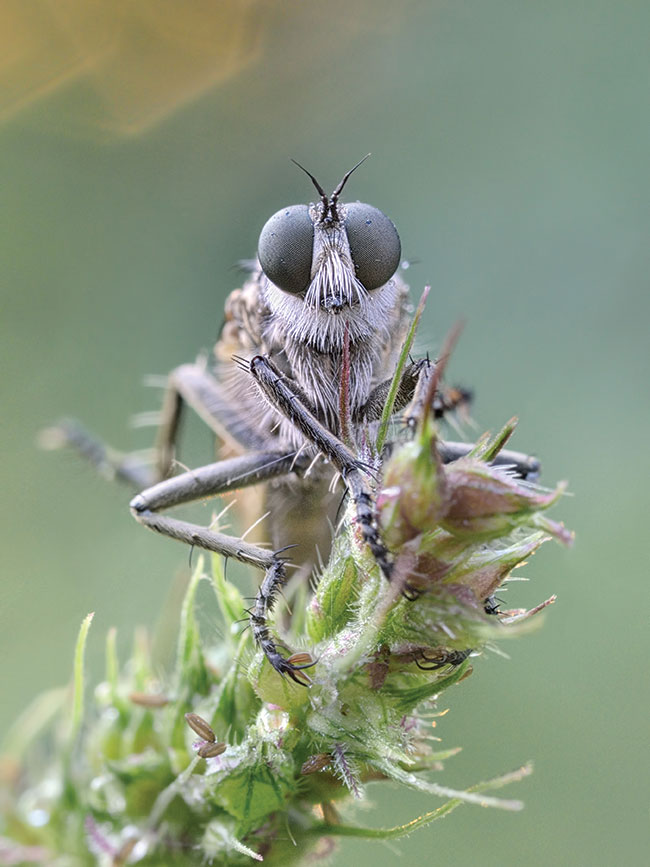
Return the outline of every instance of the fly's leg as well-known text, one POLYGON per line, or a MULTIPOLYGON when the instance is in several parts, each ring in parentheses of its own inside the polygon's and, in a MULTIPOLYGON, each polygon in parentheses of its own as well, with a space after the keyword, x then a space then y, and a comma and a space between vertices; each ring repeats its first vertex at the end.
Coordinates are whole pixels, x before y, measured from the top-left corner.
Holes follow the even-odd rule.
MULTIPOLYGON (((392 385, 392 377, 380 383, 372 389, 365 403, 356 412, 353 421, 358 422, 371 422, 380 420, 392 385)), ((403 371, 395 399, 394 409, 395 413, 406 407, 412 399, 421 371, 429 363, 424 359, 407 365, 403 371)))
POLYGON ((169 374, 156 442, 158 478, 163 479, 169 475, 173 465, 175 448, 183 409, 185 405, 191 407, 213 432, 223 440, 235 442, 239 447, 252 452, 265 450, 267 443, 237 411, 224 393, 223 387, 201 364, 183 364, 169 374))
MULTIPOLYGON (((406 407, 412 400, 418 386, 421 381, 427 382, 436 366, 427 359, 421 359, 406 366, 403 372, 394 402, 394 412, 398 412, 406 407)), ((434 399, 433 408, 435 418, 442 418, 446 414, 471 403, 472 395, 469 390, 459 387, 446 387, 441 385, 434 399)), ((392 378, 377 385, 371 392, 365 403, 355 414, 354 421, 359 422, 365 421, 370 422, 377 421, 381 418, 392 384, 392 378)))
POLYGON ((413 659, 420 670, 429 671, 433 671, 438 670, 447 665, 458 666, 468 658, 472 651, 471 649, 461 650, 451 650, 447 651, 440 649, 434 653, 428 654, 424 649, 413 659))
POLYGON ((49 449, 71 448, 89 462, 100 475, 110 481, 116 480, 125 483, 136 490, 153 483, 155 478, 150 466, 142 460, 133 455, 119 453, 91 434, 78 421, 65 419, 52 426, 41 431, 39 435, 39 443, 42 448, 49 449))
MULTIPOLYGON (((250 372, 268 401, 302 433, 306 439, 318 448, 341 474, 347 486, 356 510, 356 515, 363 537, 385 577, 390 581, 393 574, 393 561, 378 531, 372 492, 363 474, 363 465, 349 448, 321 424, 303 404, 292 388, 291 381, 275 368, 267 357, 257 356, 250 361, 250 372)), ((539 464, 535 459, 519 453, 503 451, 493 463, 515 465, 521 474, 529 478, 539 471, 539 464)), ((441 443, 442 458, 447 462, 458 459, 469 452, 473 446, 461 443, 441 443)), ((407 598, 415 598, 412 588, 405 584, 403 591, 407 598)), ((429 378, 421 372, 419 382, 429 378)))
POLYGON ((297 673, 313 663, 297 665, 284 658, 278 650, 270 632, 267 621, 280 588, 286 583, 286 559, 281 556, 281 552, 271 552, 237 538, 198 525, 159 514, 161 510, 236 489, 290 473, 295 467, 295 453, 269 452, 258 452, 208 465, 160 482, 142 491, 130 503, 131 512, 137 521, 151 530, 176 540, 230 557, 263 570, 265 574, 250 613, 250 620, 255 640, 275 670, 292 678, 295 682, 305 684, 306 677, 297 673))
POLYGON ((390 580, 392 576, 393 564, 388 550, 382 541, 377 527, 372 492, 362 472, 364 465, 347 446, 326 428, 320 422, 304 405, 292 387, 291 381, 276 369, 267 357, 255 356, 250 363, 250 372, 268 401, 286 418, 325 456, 340 473, 348 489, 356 510, 356 517, 363 537, 385 577, 390 580))
POLYGON ((183 365, 170 374, 159 428, 157 472, 128 456, 121 456, 96 439, 75 422, 62 422, 42 434, 44 445, 51 447, 73 447, 106 477, 123 481, 137 489, 146 488, 131 501, 131 513, 143 525, 154 531, 186 543, 219 553, 264 570, 265 575, 250 613, 251 624, 255 640, 276 670, 303 684, 297 672, 309 666, 292 664, 278 652, 267 624, 277 593, 286 581, 285 558, 241 540, 189 523, 158 514, 160 510, 288 474, 302 465, 295 455, 265 451, 261 438, 236 412, 226 399, 218 382, 201 365, 183 365), (190 405, 216 434, 230 438, 253 452, 242 457, 219 462, 167 479, 171 467, 184 403, 190 405))
MULTIPOLYGON (((532 482, 537 480, 541 471, 541 462, 536 458, 517 451, 504 449, 489 463, 493 466, 510 468, 518 478, 532 482)), ((438 450, 443 463, 450 463, 466 456, 474 447, 473 443, 451 442, 444 441, 438 443, 438 450)))
POLYGON ((264 451, 266 444, 256 431, 237 412, 224 395, 222 385, 200 364, 185 364, 170 373, 164 398, 156 443, 155 470, 135 456, 117 452, 92 435, 79 422, 64 420, 41 433, 41 444, 47 448, 70 447, 91 463, 100 474, 108 479, 124 482, 134 489, 139 490, 169 476, 173 466, 175 449, 184 404, 190 406, 221 439, 229 439, 248 451, 264 451))

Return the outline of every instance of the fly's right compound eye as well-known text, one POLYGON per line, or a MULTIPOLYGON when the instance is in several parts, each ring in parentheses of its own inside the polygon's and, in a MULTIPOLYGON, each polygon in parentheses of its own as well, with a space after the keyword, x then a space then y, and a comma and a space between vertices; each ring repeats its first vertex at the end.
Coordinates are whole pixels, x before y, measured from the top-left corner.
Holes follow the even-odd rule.
POLYGON ((263 271, 272 283, 284 291, 294 294, 303 293, 309 286, 311 274, 314 228, 307 205, 295 205, 283 209, 272 216, 266 223, 261 232, 258 244, 258 257, 263 271))
POLYGON ((352 259, 354 263, 357 278, 367 290, 371 291, 385 284, 396 272, 400 262, 401 246, 397 230, 390 219, 378 209, 370 205, 358 202, 345 204, 345 225, 352 259))

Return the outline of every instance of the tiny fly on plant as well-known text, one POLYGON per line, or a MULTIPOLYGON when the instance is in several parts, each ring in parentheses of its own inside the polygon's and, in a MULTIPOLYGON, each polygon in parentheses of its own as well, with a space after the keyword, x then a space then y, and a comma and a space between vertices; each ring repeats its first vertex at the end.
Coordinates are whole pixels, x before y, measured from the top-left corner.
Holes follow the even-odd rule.
MULTIPOLYGON (((285 551, 310 574, 317 548, 325 555, 331 543, 331 521, 335 521, 337 499, 331 490, 332 476, 340 476, 351 500, 361 534, 386 579, 392 578, 392 559, 377 526, 370 472, 380 467, 381 457, 372 448, 411 316, 407 287, 398 272, 401 254, 400 237, 390 218, 369 203, 339 201, 341 194, 357 163, 328 196, 312 174, 301 166, 320 195, 317 202, 283 207, 266 222, 260 234, 257 257, 243 286, 231 293, 226 302, 224 322, 212 362, 182 365, 169 375, 156 446, 157 461, 154 472, 129 459, 119 460, 75 423, 63 423, 56 428, 59 439, 76 448, 100 468, 142 490, 129 503, 134 519, 155 532, 257 567, 265 573, 249 615, 254 639, 276 671, 305 684, 301 670, 314 664, 304 654, 284 657, 267 623, 279 590, 287 580, 285 551), (166 515, 169 508, 265 481, 272 550, 166 515), (232 457, 172 476, 180 418, 186 404, 194 410, 228 447, 232 457)), ((434 365, 418 359, 404 366, 393 408, 396 413, 410 402, 419 383, 430 376, 434 365)), ((521 477, 534 478, 539 468, 536 460, 515 452, 501 452, 496 462, 511 465, 521 477)), ((441 389, 435 409, 439 414, 468 399, 468 391, 441 389)), ((447 442, 440 444, 441 459, 450 462, 468 453, 472 445, 447 442)))

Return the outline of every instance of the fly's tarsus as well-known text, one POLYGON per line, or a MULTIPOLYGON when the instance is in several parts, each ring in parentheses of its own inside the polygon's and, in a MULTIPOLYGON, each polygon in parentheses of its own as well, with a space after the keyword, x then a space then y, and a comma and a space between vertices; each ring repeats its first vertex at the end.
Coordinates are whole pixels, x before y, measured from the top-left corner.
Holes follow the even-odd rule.
POLYGON ((438 670, 448 665, 456 667, 462 663, 468 658, 472 651, 471 649, 461 650, 449 650, 447 651, 438 649, 429 654, 423 649, 420 654, 413 659, 419 669, 426 671, 433 671, 438 670))
POLYGON ((271 666, 281 675, 285 675, 298 684, 308 686, 311 682, 307 676, 300 673, 303 669, 311 667, 315 664, 312 660, 298 664, 292 661, 292 657, 286 658, 278 651, 275 641, 271 635, 268 623, 268 617, 275 603, 278 593, 286 582, 286 572, 285 565, 288 559, 280 557, 275 553, 257 593, 254 604, 250 611, 250 621, 255 642, 262 650, 271 666))

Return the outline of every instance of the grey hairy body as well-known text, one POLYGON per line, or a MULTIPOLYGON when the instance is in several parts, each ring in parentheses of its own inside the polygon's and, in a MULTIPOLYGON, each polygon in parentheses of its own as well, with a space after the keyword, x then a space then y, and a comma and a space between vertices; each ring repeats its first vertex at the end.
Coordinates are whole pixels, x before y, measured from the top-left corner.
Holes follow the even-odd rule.
MULTIPOLYGON (((266 355, 283 375, 293 382, 317 419, 335 435, 341 435, 340 402, 344 347, 347 338, 349 350, 349 409, 354 450, 363 454, 366 441, 375 434, 377 418, 368 418, 363 411, 373 390, 392 376, 412 312, 406 283, 397 275, 372 293, 363 292, 357 304, 334 314, 320 307, 306 307, 304 299, 286 294, 272 284, 256 262, 243 286, 230 293, 225 306, 226 319, 215 349, 215 378, 223 385, 228 408, 220 414, 224 422, 223 439, 228 442, 227 453, 242 453, 247 446, 247 435, 252 427, 268 446, 317 458, 317 452, 294 425, 267 402, 243 367, 233 363, 233 355, 249 360, 258 355, 266 355)), ((309 474, 268 481, 261 497, 241 497, 243 521, 250 523, 267 512, 266 531, 273 548, 296 544, 292 559, 301 565, 301 572, 309 572, 318 556, 326 562, 341 492, 330 491, 334 470, 323 460, 315 460, 309 474)))

